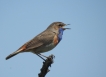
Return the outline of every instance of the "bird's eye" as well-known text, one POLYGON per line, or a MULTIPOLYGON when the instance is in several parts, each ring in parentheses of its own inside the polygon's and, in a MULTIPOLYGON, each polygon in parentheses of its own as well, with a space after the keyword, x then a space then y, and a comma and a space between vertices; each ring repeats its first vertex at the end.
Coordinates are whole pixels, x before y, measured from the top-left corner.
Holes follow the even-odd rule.
POLYGON ((59 23, 59 27, 62 27, 61 23, 60 25, 59 23))

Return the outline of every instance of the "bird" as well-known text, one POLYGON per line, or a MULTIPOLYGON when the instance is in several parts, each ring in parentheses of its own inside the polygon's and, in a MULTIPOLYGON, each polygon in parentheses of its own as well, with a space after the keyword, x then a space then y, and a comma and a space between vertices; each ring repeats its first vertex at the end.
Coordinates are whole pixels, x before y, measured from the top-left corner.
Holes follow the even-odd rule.
POLYGON ((54 22, 52 23, 42 32, 36 36, 35 37, 24 44, 17 50, 9 55, 5 58, 7 60, 16 55, 20 53, 27 52, 31 52, 37 55, 40 57, 42 57, 39 55, 43 55, 40 53, 43 53, 51 50, 57 46, 58 44, 62 39, 62 37, 64 30, 69 29, 71 28, 66 28, 63 26, 69 25, 71 24, 66 24, 62 22, 54 22))

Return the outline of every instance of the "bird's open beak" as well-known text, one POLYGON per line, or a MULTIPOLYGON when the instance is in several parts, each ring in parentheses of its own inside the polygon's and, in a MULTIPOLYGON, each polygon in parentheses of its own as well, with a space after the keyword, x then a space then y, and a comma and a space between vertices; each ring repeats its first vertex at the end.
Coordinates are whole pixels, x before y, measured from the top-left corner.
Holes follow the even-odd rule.
POLYGON ((69 25, 71 24, 66 24, 66 26, 69 25))
POLYGON ((70 29, 72 28, 63 28, 63 30, 70 29))
MULTIPOLYGON (((70 29, 72 28, 67 28, 61 27, 64 29, 62 30, 70 29)), ((71 24, 67 24, 65 26, 69 25, 71 24)))

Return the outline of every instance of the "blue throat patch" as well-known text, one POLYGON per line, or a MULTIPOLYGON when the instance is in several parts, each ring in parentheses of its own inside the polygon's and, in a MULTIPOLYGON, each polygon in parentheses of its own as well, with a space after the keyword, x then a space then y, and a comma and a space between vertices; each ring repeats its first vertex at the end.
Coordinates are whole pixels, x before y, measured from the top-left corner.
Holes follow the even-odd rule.
POLYGON ((59 30, 58 39, 59 43, 62 39, 63 31, 65 31, 61 28, 59 30))

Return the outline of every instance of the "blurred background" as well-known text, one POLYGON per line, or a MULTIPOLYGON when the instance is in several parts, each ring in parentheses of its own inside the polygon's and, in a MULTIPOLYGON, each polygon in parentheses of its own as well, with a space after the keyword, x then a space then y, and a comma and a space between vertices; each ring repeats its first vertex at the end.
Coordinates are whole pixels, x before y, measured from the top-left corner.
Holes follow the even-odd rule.
POLYGON ((51 77, 49 76, 56 77, 106 77, 106 1, 104 0, 48 0, 44 1, 40 0, 0 0, 0 44, 0 77, 37 77, 39 72, 42 65, 43 60, 34 54, 30 53, 22 53, 6 61, 5 57, 16 50, 22 45, 44 30, 53 22, 58 21, 63 22, 67 24, 72 24, 66 27, 68 27, 72 29, 70 30, 66 30, 63 35, 63 38, 59 45, 54 49, 49 52, 43 54, 48 56, 53 53, 56 57, 52 66, 50 69, 51 71, 45 76, 47 77, 51 77))

